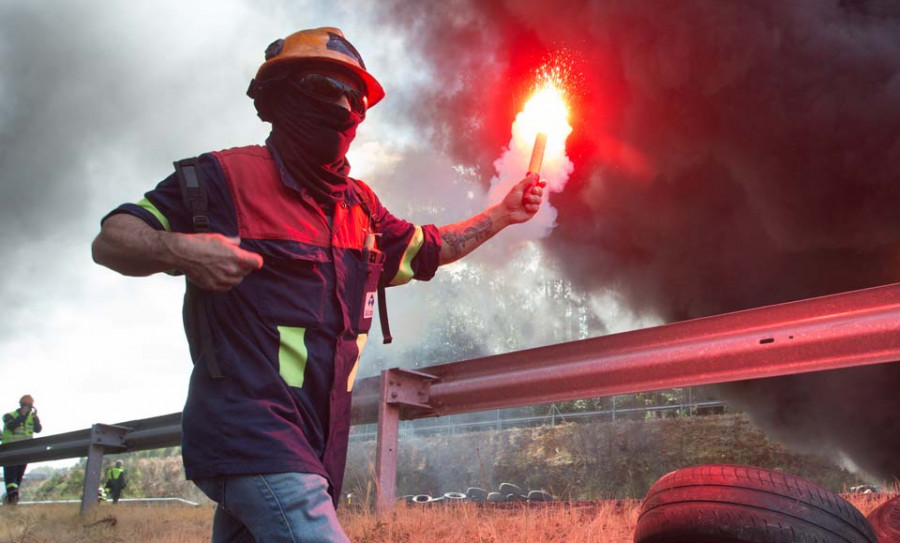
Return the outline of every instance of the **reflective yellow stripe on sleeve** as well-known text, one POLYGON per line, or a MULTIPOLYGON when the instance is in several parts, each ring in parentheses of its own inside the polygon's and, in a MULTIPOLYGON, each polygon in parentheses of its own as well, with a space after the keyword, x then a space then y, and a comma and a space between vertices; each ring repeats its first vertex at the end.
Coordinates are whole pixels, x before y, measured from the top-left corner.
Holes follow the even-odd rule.
POLYGON ((151 213, 162 225, 167 232, 171 232, 171 226, 169 221, 156 207, 156 206, 145 197, 136 204, 137 205, 151 213))
POLYGON ((416 226, 412 237, 405 251, 396 275, 390 282, 390 285, 399 285, 407 283, 413 278, 414 274, 411 264, 413 260, 423 245, 424 239, 424 235, 421 227, 416 226))

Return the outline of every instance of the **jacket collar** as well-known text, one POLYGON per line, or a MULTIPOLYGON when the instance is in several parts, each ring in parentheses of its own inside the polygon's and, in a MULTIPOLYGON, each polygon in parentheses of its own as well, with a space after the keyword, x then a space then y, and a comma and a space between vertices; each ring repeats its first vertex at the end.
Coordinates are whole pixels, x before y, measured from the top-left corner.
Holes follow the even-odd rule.
MULTIPOLYGON (((273 160, 282 182, 287 187, 304 197, 309 195, 308 191, 302 187, 287 169, 270 136, 266 140, 265 144, 267 149, 273 160)), ((349 189, 345 194, 345 198, 346 202, 349 207, 359 204, 359 196, 354 187, 355 183, 351 181, 348 185, 349 189)))

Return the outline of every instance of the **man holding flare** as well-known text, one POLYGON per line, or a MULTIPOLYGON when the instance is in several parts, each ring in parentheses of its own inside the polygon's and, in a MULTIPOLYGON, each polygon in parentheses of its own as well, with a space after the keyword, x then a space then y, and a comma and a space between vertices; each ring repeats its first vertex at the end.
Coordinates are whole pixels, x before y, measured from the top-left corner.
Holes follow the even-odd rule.
MULTIPOLYGON (((351 177, 346 153, 366 112, 385 96, 382 87, 366 69, 361 56, 337 28, 321 28, 297 32, 272 44, 248 91, 262 120, 273 123, 267 144, 219 151, 176 163, 176 171, 136 204, 123 204, 105 217, 92 249, 95 261, 125 275, 144 276, 160 272, 182 273, 187 277, 184 311, 185 328, 194 365, 183 420, 183 453, 186 475, 217 503, 213 529, 213 542, 347 541, 335 515, 346 460, 352 387, 374 313, 375 300, 385 287, 433 277, 437 267, 465 256, 508 225, 529 221, 541 205, 543 190, 538 174, 530 174, 515 185, 501 202, 464 221, 446 226, 414 225, 392 215, 367 185, 351 177)), ((382 315, 382 329, 388 341, 386 314, 382 315)))

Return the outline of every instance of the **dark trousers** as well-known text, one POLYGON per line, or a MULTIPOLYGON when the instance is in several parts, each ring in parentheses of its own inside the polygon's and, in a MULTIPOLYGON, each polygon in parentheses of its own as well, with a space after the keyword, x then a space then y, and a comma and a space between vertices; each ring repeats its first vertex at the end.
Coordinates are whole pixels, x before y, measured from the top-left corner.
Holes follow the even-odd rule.
POLYGON ((111 498, 112 498, 114 504, 117 504, 121 496, 122 490, 120 486, 116 485, 116 486, 107 487, 111 498))
POLYGON ((27 465, 27 464, 16 466, 4 466, 4 477, 8 502, 17 501, 19 491, 27 465))

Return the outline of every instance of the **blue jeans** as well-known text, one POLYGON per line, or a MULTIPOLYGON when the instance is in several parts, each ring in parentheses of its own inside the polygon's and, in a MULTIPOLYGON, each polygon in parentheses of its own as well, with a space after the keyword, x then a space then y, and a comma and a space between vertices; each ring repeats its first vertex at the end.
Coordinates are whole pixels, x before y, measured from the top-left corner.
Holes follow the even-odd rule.
POLYGON ((193 481, 208 497, 217 503, 213 523, 212 543, 350 543, 338 521, 326 479, 320 475, 305 473, 280 473, 274 474, 221 476, 193 481))

